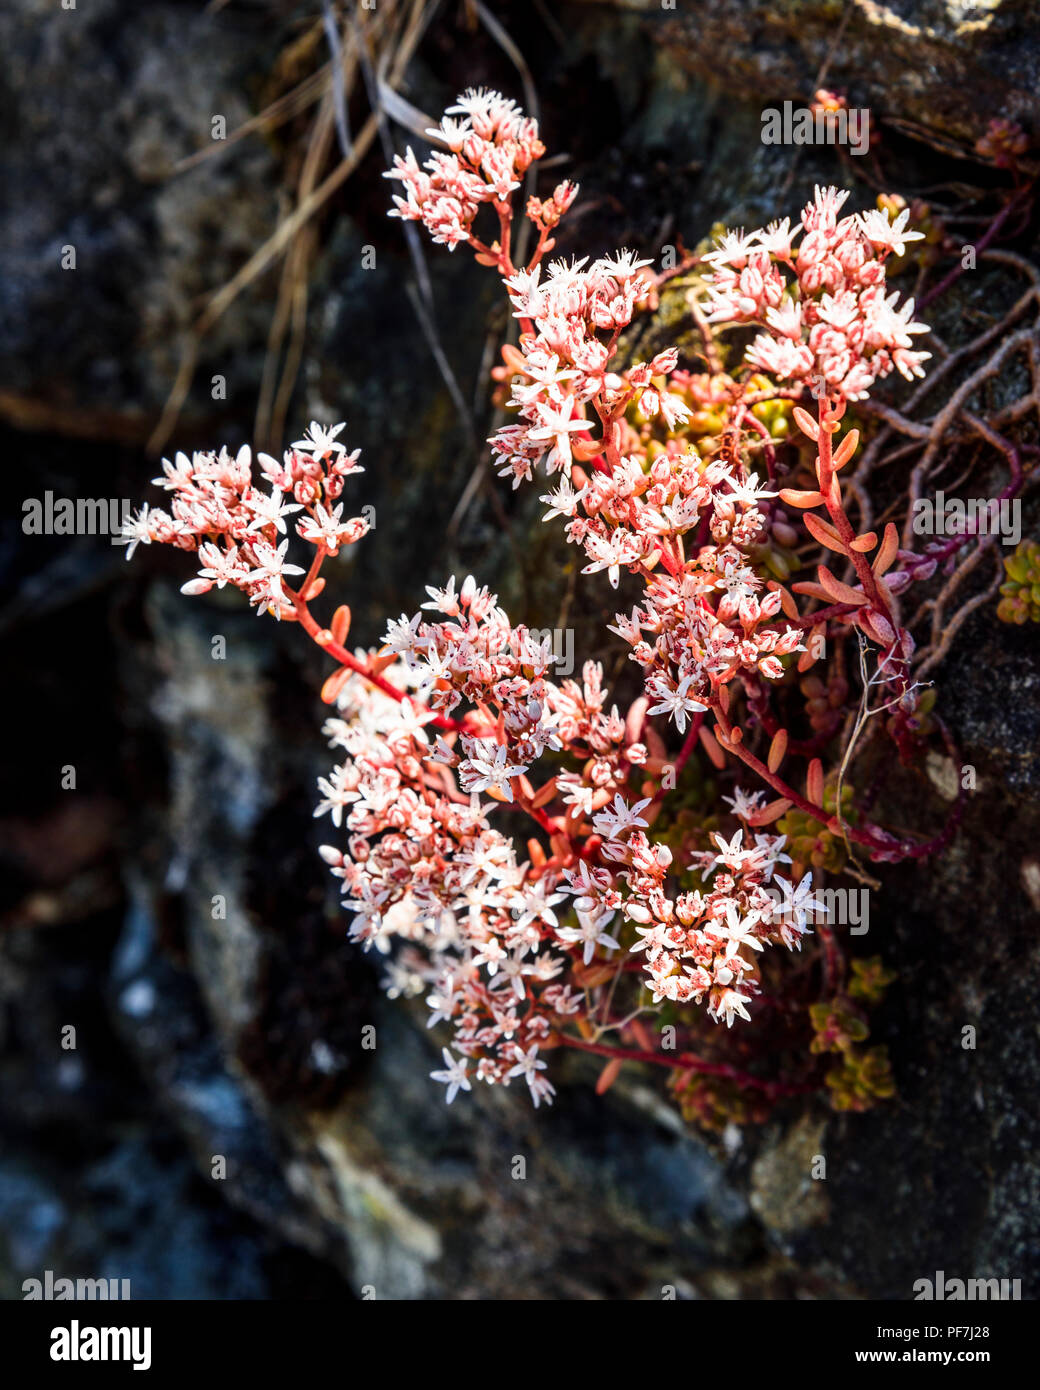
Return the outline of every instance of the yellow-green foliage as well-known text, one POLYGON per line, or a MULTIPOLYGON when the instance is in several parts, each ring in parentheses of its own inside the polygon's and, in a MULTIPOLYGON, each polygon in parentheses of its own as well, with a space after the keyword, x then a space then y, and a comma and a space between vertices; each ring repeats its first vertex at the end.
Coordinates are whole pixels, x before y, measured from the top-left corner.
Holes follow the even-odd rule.
POLYGON ((997 615, 1003 622, 1021 625, 1028 621, 1040 622, 1040 543, 1032 540, 1027 540, 1020 543, 1012 555, 1004 559, 1004 565, 1008 578, 999 590, 1002 596, 997 609, 997 615))
MULTIPOLYGON (((846 848, 840 834, 831 832, 818 821, 796 808, 792 808, 778 821, 778 830, 788 837, 787 850, 792 856, 796 872, 800 875, 808 869, 841 872, 846 862, 846 848)), ((856 816, 852 808, 853 790, 847 783, 842 787, 841 806, 843 819, 849 824, 855 824, 856 816)), ((823 805, 831 814, 837 811, 836 778, 829 778, 824 791, 823 805)))
POLYGON ((831 1091, 831 1103, 838 1111, 862 1111, 872 1108, 878 1100, 891 1098, 896 1092, 886 1048, 881 1045, 864 1050, 855 1049, 845 1053, 842 1062, 827 1074, 826 1083, 831 1091))

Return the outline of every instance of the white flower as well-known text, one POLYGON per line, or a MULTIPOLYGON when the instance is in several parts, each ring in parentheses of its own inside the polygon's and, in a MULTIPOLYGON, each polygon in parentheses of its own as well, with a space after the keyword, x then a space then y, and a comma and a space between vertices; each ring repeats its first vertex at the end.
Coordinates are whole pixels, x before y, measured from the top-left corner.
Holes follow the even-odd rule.
POLYGON ((526 1054, 518 1049, 518 1061, 508 1073, 508 1077, 523 1076, 533 1090, 533 1083, 536 1078, 538 1071, 546 1069, 546 1063, 538 1059, 538 1044, 533 1044, 526 1054))
MULTIPOLYGON (((478 952, 472 957, 473 966, 486 966, 489 978, 493 978, 497 973, 499 965, 507 959, 507 952, 495 936, 490 936, 481 946, 478 952)), ((470 907, 480 907, 484 905, 484 885, 479 885, 472 895, 473 901, 470 907)))
POLYGON ((519 954, 515 953, 504 959, 501 963, 501 973, 503 978, 511 980, 514 992, 519 1000, 523 1000, 526 996, 526 989, 523 981, 523 977, 532 973, 532 966, 524 963, 519 954))
POLYGON ((560 774, 557 778, 557 788, 560 793, 565 804, 581 808, 583 815, 591 815, 594 800, 596 795, 596 789, 581 782, 576 774, 560 774))
POLYGON ((735 815, 742 819, 746 820, 760 808, 764 797, 764 792, 760 791, 749 793, 740 787, 736 787, 732 798, 724 796, 723 800, 730 805, 735 815))
POLYGON ((456 120, 446 114, 442 119, 439 127, 428 128, 424 133, 437 141, 441 141, 457 154, 461 150, 464 143, 471 130, 471 124, 467 119, 456 120))
POLYGON ((783 894, 783 901, 776 910, 776 915, 793 927, 800 935, 807 931, 807 919, 809 913, 822 912, 825 916, 830 910, 824 902, 812 896, 812 875, 809 871, 794 888, 788 880, 776 876, 775 882, 783 894))
POLYGON ((575 492, 569 478, 564 476, 555 492, 540 496, 539 500, 548 505, 550 509, 542 518, 544 523, 558 516, 574 517, 578 506, 585 494, 585 489, 575 492))
POLYGON ((529 1080, 530 1093, 536 1110, 542 1100, 551 1106, 555 1089, 545 1076, 538 1075, 529 1080))
POLYGON ((800 342, 803 328, 801 301, 786 299, 778 306, 766 308, 766 322, 774 331, 784 337, 800 342))
POLYGON ((737 830, 728 843, 723 836, 717 833, 713 834, 713 838, 720 851, 714 860, 715 864, 724 866, 734 871, 739 870, 743 865, 744 861, 755 857, 760 852, 755 849, 742 849, 744 830, 737 830))
POLYGON ((305 540, 316 545, 323 544, 331 555, 337 555, 340 545, 352 543, 368 532, 369 525, 362 516, 342 521, 343 503, 338 503, 331 511, 319 503, 314 508, 312 515, 301 520, 297 525, 297 533, 305 540))
POLYGON ((582 417, 572 417, 572 399, 568 398, 562 405, 549 402, 539 403, 536 408, 538 424, 527 435, 531 440, 552 442, 549 460, 550 472, 558 468, 568 474, 571 466, 570 433, 589 429, 589 422, 582 417))
POLYGON ((620 565, 638 562, 643 548, 636 538, 619 527, 608 539, 591 532, 585 539, 585 548, 592 561, 582 569, 581 574, 592 574, 607 568, 609 581, 612 587, 617 588, 619 579, 620 565))
POLYGON ((751 933, 751 929, 760 919, 761 914, 757 911, 751 911, 742 918, 736 903, 730 900, 726 906, 727 924, 727 935, 730 942, 730 948, 733 953, 743 944, 758 952, 763 949, 763 943, 751 933))
POLYGON ((170 491, 184 490, 192 484, 195 464, 182 452, 178 452, 175 456, 175 462, 171 463, 167 458, 162 460, 163 475, 152 480, 153 484, 170 491))
POLYGON ((495 749, 492 756, 471 756, 462 763, 459 770, 460 780, 465 791, 472 793, 478 793, 492 787, 499 788, 507 801, 513 802, 511 779, 522 774, 527 770, 525 765, 510 765, 506 761, 508 751, 505 745, 493 745, 490 740, 473 741, 481 746, 481 751, 495 749))
POLYGON ((608 630, 615 633, 630 645, 635 645, 640 639, 641 629, 643 616, 638 608, 633 607, 631 617, 626 618, 624 614, 615 614, 616 625, 608 625, 608 630))
POLYGON ((341 765, 334 768, 329 779, 318 777, 318 786, 325 799, 321 801, 313 813, 314 817, 318 817, 331 810, 331 819, 337 827, 341 826, 344 808, 359 799, 359 793, 345 785, 349 775, 347 766, 341 765))
POLYGON ((397 721, 395 726, 388 731, 388 737, 392 740, 404 735, 424 744, 428 741, 424 726, 436 719, 436 712, 415 704, 407 698, 399 704, 395 712, 397 721))
POLYGON ((785 259, 790 256, 792 239, 802 227, 800 221, 791 229, 789 217, 785 217, 782 221, 774 221, 768 224, 767 229, 758 231, 758 245, 771 254, 785 259))
POLYGON ((616 913, 612 911, 606 911, 594 916, 578 911, 578 927, 558 928, 556 932, 557 937, 568 944, 584 944, 583 963, 587 966, 592 960, 596 945, 601 945, 608 949, 619 949, 619 943, 602 929, 611 922, 616 913))
POLYGON ((663 680, 656 681, 650 693, 658 699, 659 703, 647 710, 650 715, 665 713, 673 718, 679 732, 684 734, 689 713, 706 711, 708 706, 687 694, 694 677, 688 676, 681 681, 677 688, 673 689, 663 680))
POLYGON ((418 627, 421 621, 421 614, 416 614, 410 619, 403 613, 399 620, 389 620, 387 630, 382 639, 387 652, 398 652, 411 653, 415 648, 417 639, 418 627))
POLYGON ((283 597, 281 580, 284 575, 305 573, 300 566, 287 564, 285 559, 288 543, 286 538, 277 549, 259 540, 254 545, 254 551, 258 564, 248 575, 249 580, 254 582, 258 581, 267 587, 272 596, 283 597))
POLYGON ((415 695, 421 699, 441 680, 450 678, 450 666, 447 656, 443 657, 432 651, 424 659, 416 660, 413 667, 413 673, 419 679, 415 687, 415 695))
POLYGON ((738 600, 742 598, 752 596, 755 590, 761 587, 762 581, 749 566, 732 566, 717 582, 717 587, 738 600))
POLYGON ((614 839, 627 830, 636 827, 648 828, 648 822, 641 818, 639 813, 650 804, 652 798, 646 798, 635 803, 630 809, 618 793, 614 799, 613 807, 604 809, 594 817, 593 824, 596 831, 606 839, 614 839))
POLYGON ((149 507, 146 502, 135 516, 128 517, 122 524, 122 534, 116 538, 116 543, 127 545, 126 560, 131 559, 139 543, 151 544, 148 519, 149 507))
POLYGON ((731 497, 735 500, 741 501, 751 505, 756 504, 760 499, 778 496, 777 492, 769 491, 759 485, 757 473, 752 473, 744 483, 739 483, 734 480, 731 484, 732 488, 731 497))
POLYGON ((724 1016, 727 1027, 732 1027, 734 1013, 746 1021, 750 1021, 750 1016, 745 1008, 746 998, 733 989, 725 989, 716 1005, 709 1005, 708 1014, 719 1022, 724 1016))
POLYGON ((554 928, 558 925, 556 916, 552 909, 555 904, 564 901, 565 895, 561 893, 551 893, 547 878, 544 877, 533 883, 527 883, 522 887, 521 906, 514 908, 516 929, 520 930, 536 920, 542 921, 554 928))
POLYGON ((650 259, 638 260, 636 253, 623 248, 609 257, 600 258, 595 264, 593 269, 603 271, 618 280, 623 282, 631 278, 638 269, 649 266, 654 263, 650 259))
POLYGON ((716 249, 706 254, 702 259, 717 269, 730 263, 738 269, 742 267, 751 251, 755 249, 760 233, 755 231, 747 235, 741 230, 727 232, 719 239, 716 249))
POLYGON ((447 1086, 446 1103, 451 1104, 459 1090, 471 1091, 472 1087, 468 1077, 468 1071, 464 1059, 456 1059, 448 1049, 444 1048, 441 1052, 445 1062, 445 1070, 430 1072, 431 1078, 447 1086))
POLYGON ((272 524, 279 533, 285 534, 286 528, 283 517, 303 509, 300 504, 282 502, 282 492, 276 489, 270 494, 252 490, 250 494, 242 499, 244 504, 254 515, 254 520, 250 523, 249 530, 257 530, 272 524))
POLYGON ((909 218, 909 209, 903 209, 894 222, 890 222, 888 213, 882 210, 872 209, 859 214, 858 219, 863 233, 877 249, 892 251, 898 258, 904 255, 906 242, 923 238, 924 233, 917 231, 906 231, 905 227, 909 218))
POLYGON ((669 430, 674 430, 678 423, 684 423, 691 415, 691 411, 678 395, 668 392, 661 392, 660 397, 660 411, 669 430))
POLYGON ((245 579, 247 572, 245 567, 238 557, 237 547, 233 546, 226 553, 213 543, 204 543, 199 549, 199 558, 205 562, 205 567, 200 569, 199 577, 216 583, 218 588, 223 588, 228 581, 234 584, 245 579))
POLYGON ((420 605, 423 610, 438 611, 449 617, 458 616, 460 612, 459 599, 455 592, 455 578, 453 574, 444 589, 440 589, 430 586, 424 586, 431 601, 420 605))
POLYGON ((325 428, 313 421, 309 426, 303 439, 293 443, 292 448, 319 460, 331 452, 342 456, 346 451, 344 444, 337 442, 337 437, 345 427, 345 423, 340 423, 330 428, 325 428))

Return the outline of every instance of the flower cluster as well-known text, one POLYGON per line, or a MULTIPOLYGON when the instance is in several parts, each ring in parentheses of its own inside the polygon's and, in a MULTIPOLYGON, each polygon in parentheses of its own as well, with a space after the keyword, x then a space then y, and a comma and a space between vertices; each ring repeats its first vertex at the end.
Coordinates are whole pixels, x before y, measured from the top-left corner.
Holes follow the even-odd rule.
POLYGON ((258 459, 267 488, 255 486, 250 447, 245 446, 232 458, 227 451, 194 454, 191 460, 183 453, 163 462, 163 475, 153 481, 171 495, 170 512, 147 506, 124 523, 122 538, 129 559, 139 543, 162 542, 195 552, 202 563, 197 577, 181 587, 185 594, 198 595, 229 585, 245 592, 259 613, 270 611, 280 618, 292 612, 291 599, 283 583, 285 576, 304 574, 302 567, 288 563, 287 517, 303 511, 294 528, 300 537, 330 556, 361 539, 369 529, 364 517, 343 518, 343 503, 336 503, 347 477, 365 471, 357 465, 358 450, 350 455, 337 439, 343 425, 327 430, 313 423, 306 437, 295 443, 280 462, 264 453, 258 459))
POLYGON ((418 678, 418 691, 428 696, 431 708, 448 715, 465 699, 475 708, 494 709, 498 720, 491 737, 462 733, 463 761, 442 741, 439 755, 450 765, 459 766, 462 785, 467 792, 487 792, 512 802, 512 781, 547 749, 561 749, 552 702, 557 690, 544 678, 554 659, 549 638, 538 644, 524 626, 514 628, 494 596, 468 577, 456 594, 454 576, 444 590, 428 587, 429 600, 422 609, 440 612, 448 621, 433 623, 421 622, 421 614, 390 623, 385 639, 387 652, 403 652, 409 671, 418 678))
MULTIPOLYGON (((146 509, 127 526, 130 545, 158 540, 197 552, 203 567, 186 592, 233 584, 260 610, 299 624, 338 665, 321 693, 336 709, 323 731, 342 759, 319 782, 318 818, 327 816, 342 838, 320 851, 342 888, 353 940, 384 955, 390 995, 426 998, 431 1024, 452 1030, 435 1076, 448 1093, 523 1078, 536 1105, 553 1100, 545 1054, 564 1046, 607 1058, 602 1088, 625 1058, 668 1067, 693 1112, 759 1115, 762 1099, 824 1086, 813 1053, 795 1079, 756 1071, 806 1042, 810 1006, 840 998, 843 953, 814 896, 813 877, 837 871, 855 847, 882 861, 928 852, 855 810, 850 782, 825 777, 822 758, 850 711, 846 658, 836 678, 794 680, 819 658, 819 639, 873 643, 880 651, 871 687, 886 691, 892 735, 904 755, 924 729, 923 705, 908 674, 913 642, 900 622, 895 594, 930 575, 936 561, 901 550, 895 524, 859 535, 847 516, 839 474, 858 448, 856 429, 835 440, 847 408, 893 370, 919 376, 928 354, 912 349, 913 304, 888 291, 886 265, 920 234, 886 211, 838 217, 848 194, 819 188, 798 224, 728 235, 684 264, 695 273, 690 312, 705 344, 701 370, 670 346, 634 362, 622 336, 639 312, 653 312, 666 279, 628 250, 595 260, 544 261, 576 190, 570 183, 524 205, 538 242, 525 266, 512 263, 513 195, 543 149, 534 122, 498 94, 469 90, 430 135, 442 147, 421 168, 410 149, 388 174, 405 186, 392 215, 423 223, 437 243, 470 245, 481 263, 498 270, 520 331, 495 374, 511 419, 490 441, 499 472, 517 488, 540 472, 552 479, 541 500, 585 558, 582 573, 635 583, 638 600, 608 629, 626 644, 643 686, 625 710, 610 702, 599 663, 585 663, 579 680, 553 680, 553 647, 513 621, 473 577, 430 588, 419 612, 390 621, 379 649, 348 651, 349 609, 338 608, 326 628, 311 613, 323 559, 364 534, 364 518, 343 519, 337 498, 358 457, 318 425, 279 462, 260 455, 267 491, 253 484, 249 452, 176 458, 157 482, 173 493, 172 515, 146 509), (773 1051, 742 1072, 714 1054, 732 1023, 767 1007, 762 977, 806 938, 812 913, 820 972, 800 971, 799 1003, 773 1010, 773 1051), (715 334, 726 324, 760 327, 741 364, 726 371, 715 334), (764 788, 707 803, 701 756, 718 779, 750 771, 764 788), (783 486, 784 474, 807 467, 803 449, 779 458, 792 423, 815 448, 811 486, 783 486), (288 517, 315 557, 298 587, 288 588, 288 517), (697 1049, 667 1054, 655 1044, 653 1022, 667 1016, 697 1049), (809 736, 796 738, 775 706, 799 687, 809 736), (843 557, 844 578, 819 563, 815 579, 787 582, 821 550, 843 557), (474 227, 482 204, 498 217, 498 239, 481 241, 474 227), (794 403, 812 384, 816 417, 794 403), (799 757, 808 765, 798 787, 789 766, 799 757)), ((840 1084, 879 1097, 858 1075, 840 1084)))
MULTIPOLYGON (((626 905, 626 914, 643 938, 637 949, 646 951, 646 966, 654 999, 698 1003, 708 991, 710 1015, 732 1024, 734 1013, 749 1021, 745 1005, 753 995, 754 956, 741 953, 743 948, 759 952, 767 942, 797 945, 785 923, 775 932, 771 922, 785 911, 765 890, 779 862, 790 857, 781 855, 784 836, 757 835, 754 847, 742 849, 743 831, 737 831, 730 841, 716 834, 719 851, 709 867, 724 866, 727 872, 716 875, 711 893, 687 892, 670 901, 662 891, 657 859, 645 872, 634 855, 629 884, 636 901, 626 905)), ((786 879, 775 880, 790 899, 811 884, 811 875, 794 890, 786 879)))
POLYGON ((875 382, 895 369, 908 379, 923 375, 922 364, 931 354, 912 348, 912 335, 927 331, 926 325, 913 321, 914 303, 911 298, 897 309, 898 294, 886 294, 885 256, 903 256, 906 243, 924 235, 906 228, 909 211, 904 209, 894 221, 880 209, 838 219, 849 192, 817 187, 814 200, 805 207, 801 221, 792 229, 788 218, 748 234, 730 232, 705 259, 714 269, 709 319, 714 323, 758 323, 764 328, 744 355, 747 363, 783 381, 822 381, 827 391, 851 402, 865 398, 875 382), (794 242, 801 229, 805 234, 796 248, 794 242))
POLYGON ((589 460, 603 451, 591 440, 587 409, 601 420, 617 418, 631 401, 638 401, 647 419, 660 413, 671 426, 689 417, 689 410, 677 395, 653 386, 654 379, 674 369, 678 355, 673 348, 658 355, 649 363, 636 364, 623 378, 607 371, 620 331, 631 322, 637 303, 645 294, 645 282, 638 272, 648 264, 623 250, 610 258, 601 258, 586 269, 587 261, 551 263, 543 280, 541 264, 513 275, 505 282, 516 317, 527 327, 521 338, 510 404, 516 408, 521 423, 503 427, 491 441, 500 475, 512 477, 514 487, 531 479, 533 468, 542 462, 549 473, 571 474, 572 459, 589 460))
MULTIPOLYGON (((386 176, 402 182, 405 196, 394 195, 395 211, 390 215, 423 223, 435 242, 452 249, 470 239, 471 227, 482 204, 505 204, 517 188, 530 165, 544 153, 536 122, 524 115, 515 104, 496 93, 470 89, 446 113, 440 126, 426 133, 447 147, 447 152, 436 150, 421 168, 409 146, 405 157, 397 156, 386 176)), ((540 215, 553 226, 574 196, 565 185, 561 185, 550 208, 540 215)))
MULTIPOLYGON (((393 938, 408 945, 389 969, 391 992, 409 994, 429 989, 430 1023, 451 1022, 457 1052, 478 1059, 478 1080, 506 1083, 515 1075, 526 1077, 536 1104, 553 1095, 537 1053, 556 1014, 568 1014, 576 1007, 567 988, 555 982, 565 963, 545 946, 556 924, 552 876, 530 878, 527 864, 517 865, 513 843, 490 826, 477 796, 462 796, 448 771, 433 761, 423 718, 409 697, 398 703, 354 676, 338 694, 339 714, 324 726, 332 747, 344 749, 345 758, 321 784, 326 798, 315 811, 345 825, 348 852, 326 844, 320 853, 343 884, 344 906, 354 913, 351 938, 387 953, 393 938)), ((449 1087, 469 1089, 467 1066, 447 1053, 449 1087)), ((401 662, 387 671, 401 692, 414 687, 414 680, 401 662)))
POLYGON ((715 555, 704 558, 706 568, 681 575, 656 576, 647 587, 642 606, 634 608, 628 617, 618 613, 613 630, 633 647, 632 658, 644 669, 646 694, 657 702, 648 712, 672 717, 680 734, 684 732, 687 716, 709 709, 707 702, 738 676, 753 677, 756 672, 774 681, 785 673, 781 657, 804 649, 799 629, 787 626, 781 631, 770 624, 781 608, 782 594, 776 586, 759 599, 754 592, 762 583, 742 558, 719 564, 715 555))

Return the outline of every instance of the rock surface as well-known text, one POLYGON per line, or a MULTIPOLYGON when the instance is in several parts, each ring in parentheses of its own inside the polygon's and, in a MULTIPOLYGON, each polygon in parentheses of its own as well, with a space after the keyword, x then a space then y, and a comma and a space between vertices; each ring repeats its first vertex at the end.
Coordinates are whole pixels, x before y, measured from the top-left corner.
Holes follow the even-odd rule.
MULTIPOLYGON (((177 557, 140 554, 129 572, 103 538, 29 538, 13 520, 4 530, 3 624, 24 725, 3 773, 5 890, 0 909, 0 1297, 41 1273, 132 1278, 135 1296, 485 1298, 910 1297, 915 1278, 1020 1277, 1028 1297, 1038 1291, 1038 960, 1037 643, 976 613, 937 676, 942 706, 978 779, 961 834, 941 861, 884 872, 867 943, 899 972, 874 1033, 891 1050, 899 1099, 861 1118, 793 1104, 768 1125, 724 1146, 685 1130, 651 1078, 634 1071, 598 1100, 592 1064, 568 1058, 553 1111, 535 1115, 516 1089, 460 1097, 449 1111, 428 1076, 440 1054, 421 1013, 377 993, 373 964, 348 945, 310 817, 313 776, 323 768, 318 656, 234 605, 182 600, 177 557), (77 813, 55 788, 66 764, 78 768, 77 813), (77 1027, 76 1050, 61 1049, 65 1025, 77 1027)), ((11 254, 0 297, 1 414, 11 463, 2 482, 5 517, 16 518, 28 490, 138 497, 155 468, 140 452, 176 368, 177 332, 274 227, 280 193, 279 151, 257 139, 174 178, 175 163, 202 145, 215 111, 237 124, 290 34, 291 7, 201 15, 196 5, 95 3, 64 14, 34 0, 16 0, 0 18, 6 93, 24 146, 5 141, 3 239, 11 254), (65 244, 77 247, 77 270, 59 270, 65 244)), ((501 7, 539 82, 546 135, 584 185, 582 212, 561 252, 695 243, 717 219, 752 223, 798 207, 814 180, 845 177, 832 152, 763 147, 760 99, 805 96, 834 36, 841 5, 707 3, 688 13, 651 6, 565 5, 554 32, 530 5, 501 7)), ((293 425, 345 416, 367 468, 357 498, 376 507, 373 537, 329 578, 355 608, 358 641, 375 640, 386 612, 412 611, 422 585, 453 571, 492 578, 517 618, 575 628, 580 658, 594 654, 614 597, 580 585, 529 494, 492 502, 489 486, 456 516, 475 462, 402 286, 409 272, 374 158, 323 223, 293 425)), ((1036 120, 1035 43, 1019 39, 1026 4, 862 4, 852 10, 828 80, 883 112, 971 144, 989 113, 1036 120)), ((268 279, 238 302, 202 355, 198 383, 224 367, 234 388, 220 406, 198 384, 185 407, 177 445, 248 438, 275 288, 268 279)), ((460 257, 429 256, 444 349, 468 399, 480 381, 484 345, 502 331, 489 280, 460 257)), ((487 36, 459 36, 448 23, 435 27, 414 65, 406 95, 428 112, 477 79, 515 90, 517 76, 487 36)), ((930 145, 897 153, 910 185, 932 181, 930 145)), ((490 411, 478 392, 475 428, 483 434, 490 411)))
POLYGON ((695 6, 650 0, 620 0, 621 7, 646 16, 663 44, 691 71, 736 93, 755 93, 766 105, 775 100, 806 104, 820 85, 847 92, 850 107, 869 108, 872 118, 910 121, 971 147, 991 118, 1005 117, 1035 130, 1040 119, 1040 43, 1033 0, 703 0, 695 6))

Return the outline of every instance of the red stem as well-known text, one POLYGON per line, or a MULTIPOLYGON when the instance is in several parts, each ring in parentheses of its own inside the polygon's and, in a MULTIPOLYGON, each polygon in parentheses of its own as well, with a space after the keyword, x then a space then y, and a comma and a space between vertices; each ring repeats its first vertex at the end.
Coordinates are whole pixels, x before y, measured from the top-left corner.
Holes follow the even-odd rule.
POLYGON ((590 1042, 567 1035, 558 1035, 562 1045, 608 1058, 660 1065, 676 1070, 686 1070, 723 1078, 747 1089, 759 1090, 771 1098, 813 1092, 819 1088, 815 1085, 793 1082, 767 1081, 723 1063, 712 1063, 688 1053, 681 1053, 671 1057, 661 1053, 590 1042))
MULTIPOLYGON (((763 763, 745 747, 742 740, 731 741, 732 728, 721 709, 715 706, 716 720, 724 733, 723 749, 737 756, 759 776, 777 791, 781 797, 788 799, 819 823, 836 832, 842 828, 834 815, 821 806, 814 804, 791 787, 778 775, 770 772, 767 766, 763 763)), ((849 838, 874 850, 883 849, 891 851, 894 845, 888 840, 882 842, 866 830, 846 824, 843 828, 849 838)), ((900 846, 908 853, 912 846, 900 846)))
MULTIPOLYGON (((327 652, 340 664, 359 674, 371 684, 401 704, 405 701, 407 694, 370 668, 334 640, 320 640, 321 634, 328 630, 322 628, 311 614, 306 601, 303 597, 314 583, 327 552, 326 546, 318 544, 314 560, 298 592, 283 583, 283 591, 294 607, 298 621, 310 637, 322 650, 327 652)), ((459 731, 465 727, 463 723, 446 716, 435 715, 433 724, 442 730, 459 731)))

